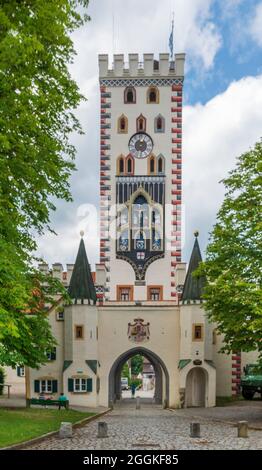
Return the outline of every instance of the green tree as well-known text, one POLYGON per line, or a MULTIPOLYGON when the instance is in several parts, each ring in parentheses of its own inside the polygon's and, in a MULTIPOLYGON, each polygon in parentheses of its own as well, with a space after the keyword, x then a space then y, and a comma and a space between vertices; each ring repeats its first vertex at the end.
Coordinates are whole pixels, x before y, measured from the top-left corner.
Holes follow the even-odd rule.
POLYGON ((225 346, 223 350, 227 352, 241 350, 245 351, 258 350, 262 353, 262 276, 262 218, 262 143, 258 142, 255 147, 238 158, 236 167, 223 182, 226 190, 225 197, 217 216, 217 221, 213 229, 207 251, 206 260, 195 275, 204 274, 207 280, 204 295, 205 302, 204 307, 208 313, 210 320, 217 322, 218 329, 224 336, 225 346))
POLYGON ((143 368, 143 356, 139 355, 136 355, 132 357, 131 362, 131 374, 135 376, 142 372, 143 368))
POLYGON ((33 367, 45 362, 45 353, 54 343, 47 320, 44 305, 54 303, 53 294, 60 291, 62 296, 67 297, 63 287, 49 276, 45 277, 32 267, 34 259, 32 253, 36 248, 35 233, 42 234, 46 229, 50 230, 50 211, 55 210, 54 199, 58 198, 71 201, 69 179, 71 172, 75 169, 74 160, 76 150, 69 141, 72 132, 82 133, 81 126, 73 112, 83 98, 76 83, 71 77, 68 70, 68 64, 72 63, 75 52, 70 34, 89 18, 83 13, 88 5, 88 0, 2 0, 0 4, 0 363, 13 365, 17 362, 33 367))

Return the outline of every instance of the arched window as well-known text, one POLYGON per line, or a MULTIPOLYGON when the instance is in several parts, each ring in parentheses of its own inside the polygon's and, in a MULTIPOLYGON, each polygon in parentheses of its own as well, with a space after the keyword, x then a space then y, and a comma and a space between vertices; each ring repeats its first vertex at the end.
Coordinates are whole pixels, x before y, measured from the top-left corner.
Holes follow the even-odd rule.
POLYGON ((154 226, 155 222, 155 212, 153 209, 152 214, 152 223, 154 226))
POLYGON ((147 201, 143 195, 139 195, 135 200, 132 205, 132 226, 133 230, 139 229, 142 230, 149 228, 150 223, 149 206, 147 201))
POLYGON ((128 131, 128 120, 126 116, 122 114, 119 118, 118 121, 118 133, 127 133, 128 131))
POLYGON ((124 102, 125 104, 136 103, 136 92, 134 87, 127 87, 124 92, 124 102))
POLYGON ((137 132, 146 132, 146 119, 141 113, 139 117, 138 117, 136 122, 137 126, 137 132))
POLYGON ((150 161, 150 173, 154 173, 155 169, 155 162, 153 157, 150 161))
POLYGON ((148 173, 152 175, 153 174, 155 174, 156 167, 155 162, 155 157, 152 155, 149 160, 148 167, 148 173))
POLYGON ((157 158, 157 173, 159 174, 163 174, 165 170, 165 160, 162 154, 160 154, 157 158))
POLYGON ((132 173, 132 160, 129 158, 127 161, 127 173, 132 173))
POLYGON ((156 133, 161 133, 165 132, 165 120, 163 116, 159 114, 155 119, 154 124, 154 129, 156 133))
POLYGON ((131 155, 129 155, 126 159, 126 174, 130 174, 129 175, 134 173, 134 161, 131 155))
POLYGON ((122 232, 121 232, 119 236, 118 243, 118 247, 119 251, 128 251, 129 247, 129 240, 128 231, 126 230, 122 232))
POLYGON ((152 228, 152 251, 160 251, 162 247, 162 244, 161 235, 159 231, 152 228))
POLYGON ((161 250, 162 246, 162 211, 161 207, 153 206, 151 214, 151 247, 152 251, 157 251, 161 250))
POLYGON ((123 175, 125 172, 125 160, 123 156, 119 156, 121 157, 118 157, 117 162, 117 174, 119 175, 123 175))
POLYGON ((153 103, 158 104, 159 102, 159 91, 157 87, 150 87, 147 92, 147 103, 153 103))
POLYGON ((119 162, 119 173, 124 173, 124 160, 122 157, 119 162))

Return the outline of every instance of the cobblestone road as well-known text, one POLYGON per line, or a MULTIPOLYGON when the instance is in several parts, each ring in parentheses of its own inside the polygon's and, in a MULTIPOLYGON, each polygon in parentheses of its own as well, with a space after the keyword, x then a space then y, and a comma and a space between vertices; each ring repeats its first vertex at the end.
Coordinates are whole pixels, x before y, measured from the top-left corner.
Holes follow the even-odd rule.
POLYGON ((249 430, 249 439, 237 438, 237 430, 234 426, 198 416, 198 420, 201 424, 201 438, 194 439, 189 437, 189 430, 194 410, 192 410, 192 416, 188 416, 188 410, 183 414, 183 410, 175 411, 164 410, 159 407, 146 404, 142 404, 141 410, 135 410, 135 403, 122 406, 118 406, 110 413, 104 416, 99 420, 107 422, 109 438, 97 439, 97 433, 98 421, 94 421, 74 431, 72 439, 61 439, 53 437, 25 449, 44 449, 87 450, 120 450, 124 449, 183 450, 200 449, 204 450, 213 449, 262 449, 262 431, 254 430, 249 430))

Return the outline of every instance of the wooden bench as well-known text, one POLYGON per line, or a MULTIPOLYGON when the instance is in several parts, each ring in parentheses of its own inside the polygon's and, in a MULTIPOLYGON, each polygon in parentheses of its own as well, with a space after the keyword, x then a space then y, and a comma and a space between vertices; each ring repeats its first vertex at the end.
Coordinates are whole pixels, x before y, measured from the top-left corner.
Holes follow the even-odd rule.
POLYGON ((59 405, 64 408, 67 409, 69 408, 69 400, 63 401, 56 400, 50 399, 41 399, 34 398, 30 399, 30 405, 34 405, 49 406, 56 406, 58 407, 59 405))

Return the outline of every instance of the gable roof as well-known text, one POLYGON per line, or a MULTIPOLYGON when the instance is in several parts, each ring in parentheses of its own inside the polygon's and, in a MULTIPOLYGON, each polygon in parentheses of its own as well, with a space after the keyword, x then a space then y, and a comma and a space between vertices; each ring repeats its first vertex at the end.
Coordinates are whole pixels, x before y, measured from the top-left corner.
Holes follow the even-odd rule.
POLYGON ((76 260, 72 274, 69 287, 68 292, 71 298, 75 300, 75 304, 79 300, 84 304, 84 300, 93 301, 93 303, 96 303, 96 292, 92 276, 90 267, 86 253, 85 246, 83 239, 81 239, 76 260))

